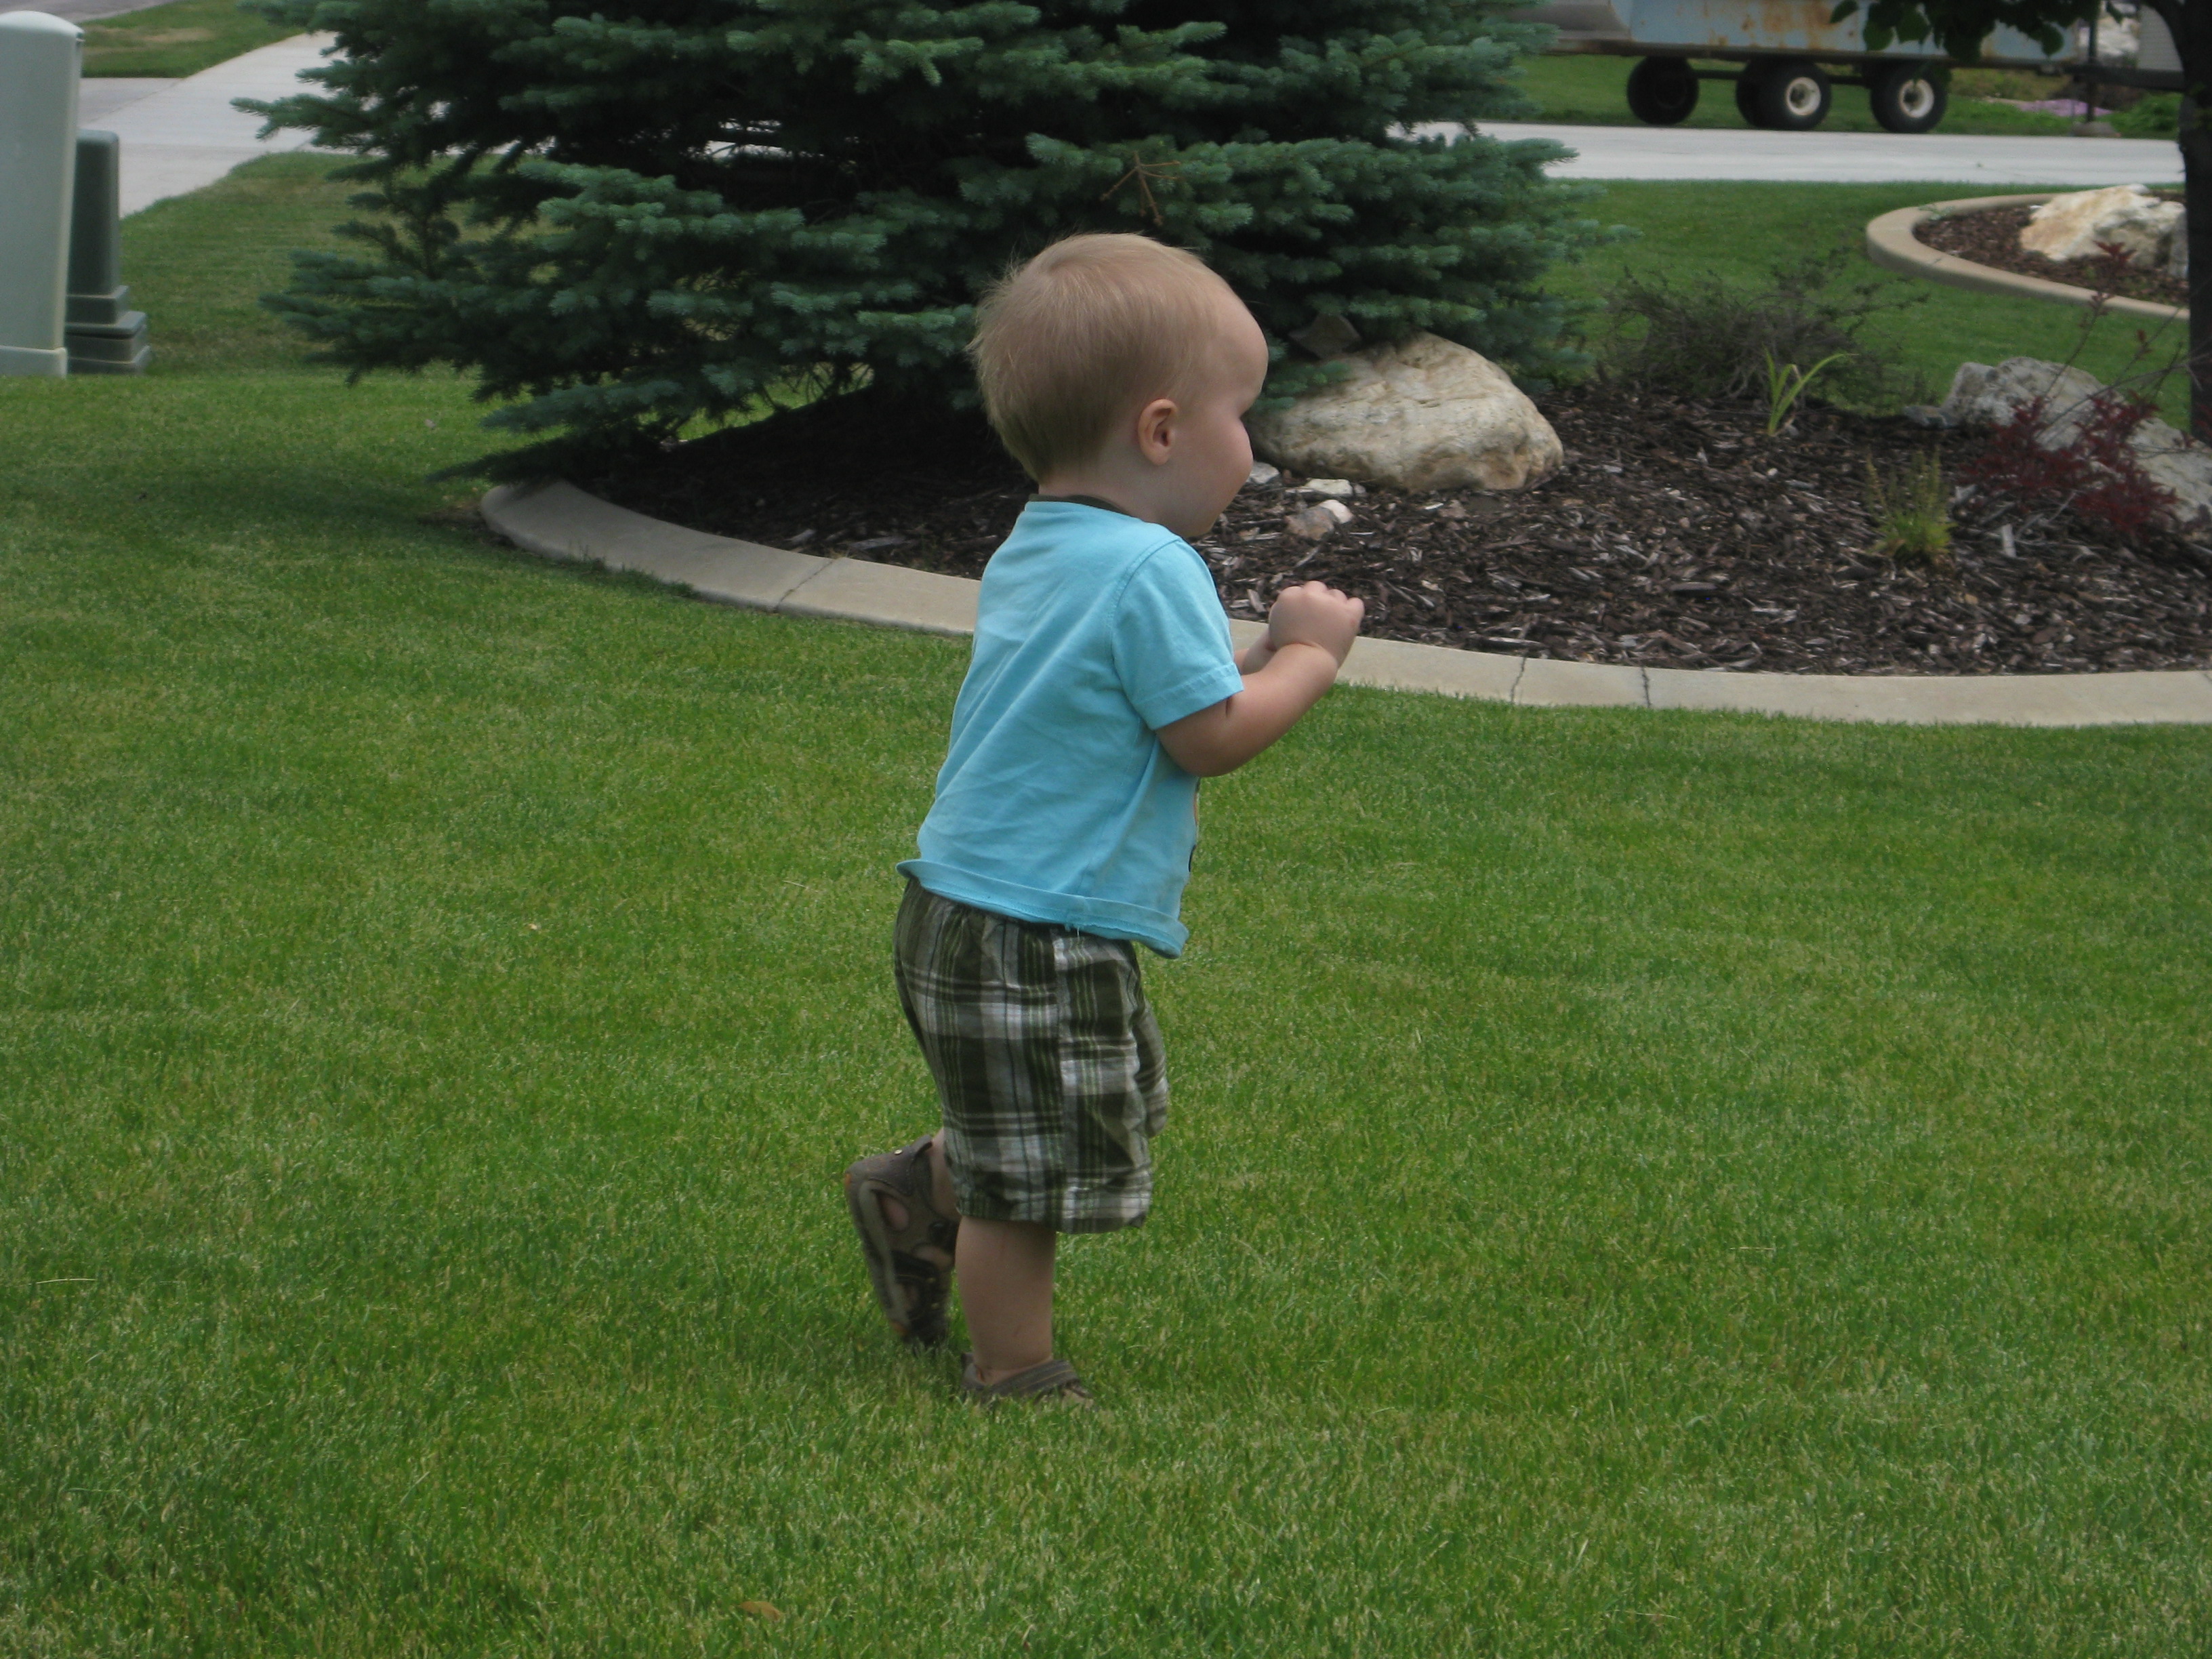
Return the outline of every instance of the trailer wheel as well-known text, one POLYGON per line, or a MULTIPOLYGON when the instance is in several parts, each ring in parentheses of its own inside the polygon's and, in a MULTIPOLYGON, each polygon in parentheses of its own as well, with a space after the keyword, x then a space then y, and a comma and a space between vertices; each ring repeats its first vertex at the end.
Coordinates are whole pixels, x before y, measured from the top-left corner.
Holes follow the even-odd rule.
POLYGON ((1762 66, 1755 62, 1747 64, 1733 82, 1734 100, 1739 114, 1747 125, 1758 127, 1765 125, 1758 100, 1759 76, 1762 66))
POLYGON ((1936 126, 1947 111, 1947 90, 1942 80, 1924 64, 1904 62, 1885 66, 1869 82, 1872 114, 1881 126, 1893 132, 1905 134, 1927 132, 1936 126))
POLYGON ((1641 121, 1656 126, 1680 124, 1695 110, 1700 90, 1696 75, 1685 60, 1669 58, 1644 58, 1632 70, 1626 82, 1626 100, 1630 111, 1641 121))
POLYGON ((1753 94, 1760 126, 1778 131, 1809 131, 1820 125, 1829 111, 1832 91, 1828 76, 1815 64, 1807 60, 1780 59, 1762 65, 1753 94))

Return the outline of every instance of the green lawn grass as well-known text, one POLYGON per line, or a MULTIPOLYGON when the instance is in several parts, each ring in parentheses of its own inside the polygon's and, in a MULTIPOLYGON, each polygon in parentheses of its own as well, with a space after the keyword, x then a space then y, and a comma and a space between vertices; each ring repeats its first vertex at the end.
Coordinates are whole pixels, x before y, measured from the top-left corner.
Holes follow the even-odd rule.
MULTIPOLYGON (((1522 71, 1522 88, 1540 108, 1540 120, 1576 124, 1638 125, 1626 102, 1626 82, 1638 58, 1588 54, 1556 54, 1527 60, 1522 71)), ((1957 88, 1938 131, 1957 135, 2064 136, 2072 124, 2062 117, 2014 108, 2008 104, 1962 94, 1957 88)), ((1865 88, 1838 84, 1823 131, 1874 132, 1884 131, 1872 117, 1865 88)), ((1700 128, 1747 126, 1735 110, 1733 86, 1727 82, 1703 82, 1697 109, 1681 125, 1700 128)), ((1739 65, 1700 62, 1698 68, 1729 71, 1739 65)), ((2055 79, 2044 83, 2045 96, 2057 96, 2062 82, 2055 79)))
POLYGON ((2211 1644, 2212 992, 2212 732, 1894 729, 1629 711, 1534 711, 1347 690, 1246 773, 1208 788, 1186 958, 1150 970, 1176 1082, 1152 1224, 1066 1252, 1062 1337, 1106 1402, 1096 1419, 961 1407, 947 1366, 895 1353, 865 1293, 836 1185, 843 1163, 928 1126, 928 1085, 890 995, 886 933, 965 656, 958 641, 743 614, 501 550, 453 522, 428 474, 483 443, 450 377, 341 385, 244 305, 341 194, 286 157, 128 221, 126 260, 164 353, 147 378, 0 384, 0 1651, 9 1654, 2064 1655, 2198 1656, 2211 1644))
POLYGON ((2185 329, 2112 313, 2089 328, 2085 309, 2039 300, 1986 295, 1881 272, 1863 259, 1864 225, 1895 208, 1989 191, 1986 186, 1957 184, 1821 185, 1609 180, 1588 210, 1602 223, 1626 227, 1635 234, 1554 273, 1557 289, 1593 301, 1623 270, 1662 274, 1680 283, 1711 276, 1745 288, 1765 282, 1778 262, 1841 247, 1853 253, 1844 285, 1880 278, 1899 297, 1919 296, 1919 302, 1874 325, 1869 333, 1939 399, 1961 362, 1995 362, 2018 355, 2075 362, 2107 381, 2126 378, 2155 392, 2165 419, 2186 427, 2186 380, 2177 373, 2155 382, 2134 377, 2164 370, 2186 351, 2185 329))
POLYGON ((292 32, 241 9, 237 0, 170 0, 170 3, 86 22, 82 73, 87 76, 180 77, 191 76, 244 52, 287 37, 292 32))

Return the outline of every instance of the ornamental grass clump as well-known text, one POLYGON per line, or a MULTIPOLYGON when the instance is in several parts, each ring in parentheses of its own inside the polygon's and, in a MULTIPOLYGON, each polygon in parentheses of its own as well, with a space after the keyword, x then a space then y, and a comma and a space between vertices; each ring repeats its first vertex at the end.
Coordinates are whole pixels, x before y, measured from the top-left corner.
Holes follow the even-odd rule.
POLYGON ((1875 523, 1876 538, 1871 551, 1881 556, 1939 569, 1949 568, 1953 562, 1951 549, 1952 527, 1940 453, 1929 450, 1907 464, 1898 472, 1885 477, 1869 457, 1866 467, 1868 508, 1875 523))
POLYGON ((1547 267, 1599 236, 1581 210, 1589 188, 1545 178, 1560 147, 1458 131, 1529 109, 1511 85, 1517 60, 1549 43, 1551 30, 1455 0, 1237 0, 1196 8, 1121 0, 917 5, 877 0, 667 0, 611 12, 587 0, 261 0, 260 11, 337 41, 318 90, 256 106, 276 122, 357 157, 345 174, 363 185, 349 252, 301 254, 291 287, 268 301, 354 374, 449 363, 473 375, 494 425, 542 439, 493 470, 514 476, 759 412, 763 399, 872 386, 886 408, 940 411, 973 401, 963 353, 977 294, 1015 260, 1078 230, 1136 230, 1198 252, 1231 283, 1272 337, 1276 398, 1339 373, 1281 343, 1322 313, 1344 317, 1370 343, 1425 330, 1473 347, 1537 382, 1583 361, 1561 337, 1568 307, 1543 288, 1547 267))

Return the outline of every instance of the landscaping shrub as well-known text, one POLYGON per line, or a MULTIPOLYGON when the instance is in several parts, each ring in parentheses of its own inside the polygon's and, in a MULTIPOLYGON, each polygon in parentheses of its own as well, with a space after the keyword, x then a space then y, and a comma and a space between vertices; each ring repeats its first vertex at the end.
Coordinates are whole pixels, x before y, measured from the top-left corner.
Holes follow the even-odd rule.
POLYGON ((1395 137, 1405 128, 1522 112, 1510 72, 1550 31, 1454 0, 1054 0, 927 6, 876 0, 636 0, 614 11, 589 0, 263 0, 268 15, 333 33, 342 51, 309 93, 258 107, 356 156, 364 218, 345 229, 357 252, 301 254, 290 290, 268 301, 356 373, 450 362, 474 374, 495 425, 548 435, 499 471, 543 470, 571 453, 732 418, 783 388, 888 387, 940 408, 973 396, 962 355, 975 293, 1013 259, 1076 230, 1139 230, 1201 252, 1248 301, 1277 345, 1276 396, 1329 374, 1279 344, 1321 313, 1341 313, 1370 340, 1430 329, 1539 379, 1581 360, 1560 338, 1565 306, 1540 286, 1547 265, 1596 235, 1577 210, 1587 188, 1547 180, 1551 143, 1395 137))
POLYGON ((2123 136, 2157 139, 2175 138, 2179 126, 2181 96, 2177 93, 2149 93, 2113 113, 2110 118, 2113 128, 2123 136))
POLYGON ((1926 301, 1925 289, 1877 278, 1839 287, 1838 281, 1851 256, 1840 248, 1778 264, 1763 287, 1738 286, 1711 275, 1680 284, 1662 273, 1625 270, 1604 298, 1605 370, 1617 379, 1682 398, 1732 399, 1765 392, 1772 364, 1814 366, 1832 359, 1820 377, 1823 396, 1831 402, 1862 408, 1888 408, 1919 391, 1914 378, 1900 368, 1896 350, 1874 327, 1883 317, 1926 301))
POLYGON ((1961 471, 1966 483, 2025 501, 2054 501, 2127 534, 2140 534, 2165 519, 2174 505, 2173 495, 2146 471, 2132 444, 2136 431, 2156 412, 2148 398, 2123 388, 2107 386, 2088 396, 2065 442, 2048 447, 2049 428, 2074 411, 2053 410, 2043 398, 2018 408, 2008 422, 1995 428, 1982 454, 1961 471))

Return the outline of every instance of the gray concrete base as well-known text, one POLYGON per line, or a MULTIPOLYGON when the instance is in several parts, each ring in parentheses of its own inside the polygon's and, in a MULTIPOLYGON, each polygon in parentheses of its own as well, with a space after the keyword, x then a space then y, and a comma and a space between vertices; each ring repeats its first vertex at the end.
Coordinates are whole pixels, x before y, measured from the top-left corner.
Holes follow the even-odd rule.
MULTIPOLYGON (((1956 677, 1785 675, 1656 669, 1514 657, 1388 640, 1364 639, 1354 647, 1341 678, 1346 684, 1504 702, 1527 707, 1620 707, 1739 711, 1846 721, 2067 726, 2132 723, 2212 723, 2212 672, 2176 671, 2073 675, 1956 677)), ((957 636, 973 633, 978 582, 865 561, 803 554, 682 528, 610 504, 562 482, 530 489, 501 486, 485 495, 480 511, 494 532, 530 553, 653 576, 711 600, 784 614, 854 621, 957 636)), ((1261 637, 1259 623, 1231 622, 1239 647, 1261 637)))

